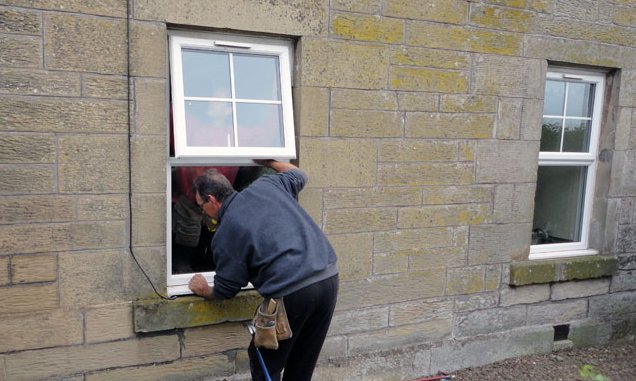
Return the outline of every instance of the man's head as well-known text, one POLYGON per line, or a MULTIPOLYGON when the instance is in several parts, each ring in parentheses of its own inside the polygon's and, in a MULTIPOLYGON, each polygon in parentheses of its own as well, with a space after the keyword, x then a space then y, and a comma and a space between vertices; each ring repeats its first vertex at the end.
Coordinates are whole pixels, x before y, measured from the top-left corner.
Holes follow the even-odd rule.
POLYGON ((222 203, 234 190, 227 178, 215 169, 209 169, 202 175, 195 179, 194 184, 195 195, 197 204, 205 211, 205 213, 214 218, 217 218, 218 212, 222 203))

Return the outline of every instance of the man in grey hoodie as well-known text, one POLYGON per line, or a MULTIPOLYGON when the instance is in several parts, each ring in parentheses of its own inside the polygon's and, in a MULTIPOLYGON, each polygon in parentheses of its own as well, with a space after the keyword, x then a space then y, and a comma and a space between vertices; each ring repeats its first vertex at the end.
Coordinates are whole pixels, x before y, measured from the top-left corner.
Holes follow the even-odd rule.
MULTIPOLYGON (((307 183, 307 176, 293 164, 271 160, 258 160, 257 163, 273 169, 276 174, 261 177, 240 193, 236 192, 226 178, 212 169, 196 179, 194 184, 197 204, 210 216, 218 220, 218 228, 210 243, 216 267, 213 287, 209 286, 203 275, 197 274, 191 279, 189 286, 193 292, 208 299, 225 299, 233 297, 250 282, 264 298, 283 298, 293 336, 289 339, 280 342, 278 350, 260 349, 272 379, 279 380, 284 369, 283 380, 303 381, 310 380, 327 333, 336 303, 338 288, 338 272, 334 250, 320 229, 297 202, 298 194, 307 183)), ((264 379, 252 342, 248 350, 253 380, 264 379)))

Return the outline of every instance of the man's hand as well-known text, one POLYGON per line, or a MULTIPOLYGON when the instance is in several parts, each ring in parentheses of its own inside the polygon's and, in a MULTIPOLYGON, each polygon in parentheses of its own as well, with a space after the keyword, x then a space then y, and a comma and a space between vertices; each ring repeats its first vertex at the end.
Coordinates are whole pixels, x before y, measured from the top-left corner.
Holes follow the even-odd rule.
POLYGON ((188 286, 195 294, 203 297, 206 299, 214 299, 213 291, 213 287, 209 286, 206 279, 200 274, 195 274, 189 282, 188 286))
POLYGON ((285 162, 281 162, 271 159, 255 159, 253 160, 256 164, 270 168, 276 171, 277 172, 285 172, 291 169, 296 168, 298 168, 296 166, 290 163, 285 162))

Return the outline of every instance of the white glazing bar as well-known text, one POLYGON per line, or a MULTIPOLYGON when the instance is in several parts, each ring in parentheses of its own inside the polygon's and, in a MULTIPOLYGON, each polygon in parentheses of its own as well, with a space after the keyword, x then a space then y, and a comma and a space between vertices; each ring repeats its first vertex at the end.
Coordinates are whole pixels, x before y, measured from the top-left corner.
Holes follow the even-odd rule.
POLYGON ((569 83, 565 82, 566 87, 565 88, 564 105, 562 118, 562 125, 561 134, 560 147, 559 152, 563 152, 564 135, 565 131, 565 124, 566 120, 565 116, 567 115, 567 106, 569 87, 569 83))
POLYGON ((235 81, 234 70, 233 57, 233 53, 228 53, 230 62, 230 74, 232 102, 232 113, 233 123, 234 143, 234 147, 239 147, 238 134, 237 118, 236 109, 236 101, 235 96, 236 98, 235 81))

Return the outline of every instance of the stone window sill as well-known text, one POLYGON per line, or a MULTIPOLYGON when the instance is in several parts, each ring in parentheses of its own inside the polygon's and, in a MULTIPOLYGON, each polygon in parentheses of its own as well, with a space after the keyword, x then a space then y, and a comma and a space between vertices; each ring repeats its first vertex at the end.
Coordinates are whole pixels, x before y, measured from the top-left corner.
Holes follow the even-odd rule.
POLYGON ((246 291, 240 293, 233 299, 208 301, 196 296, 189 296, 179 297, 173 300, 154 299, 133 301, 133 312, 134 330, 138 333, 154 332, 182 328, 188 328, 222 323, 226 322, 245 321, 252 318, 257 305, 263 300, 256 291, 246 291))
POLYGON ((509 284, 512 286, 519 286, 566 281, 591 279, 611 276, 616 272, 617 266, 617 258, 613 256, 596 255, 567 259, 563 258, 550 260, 517 262, 509 265, 510 277, 509 284))

